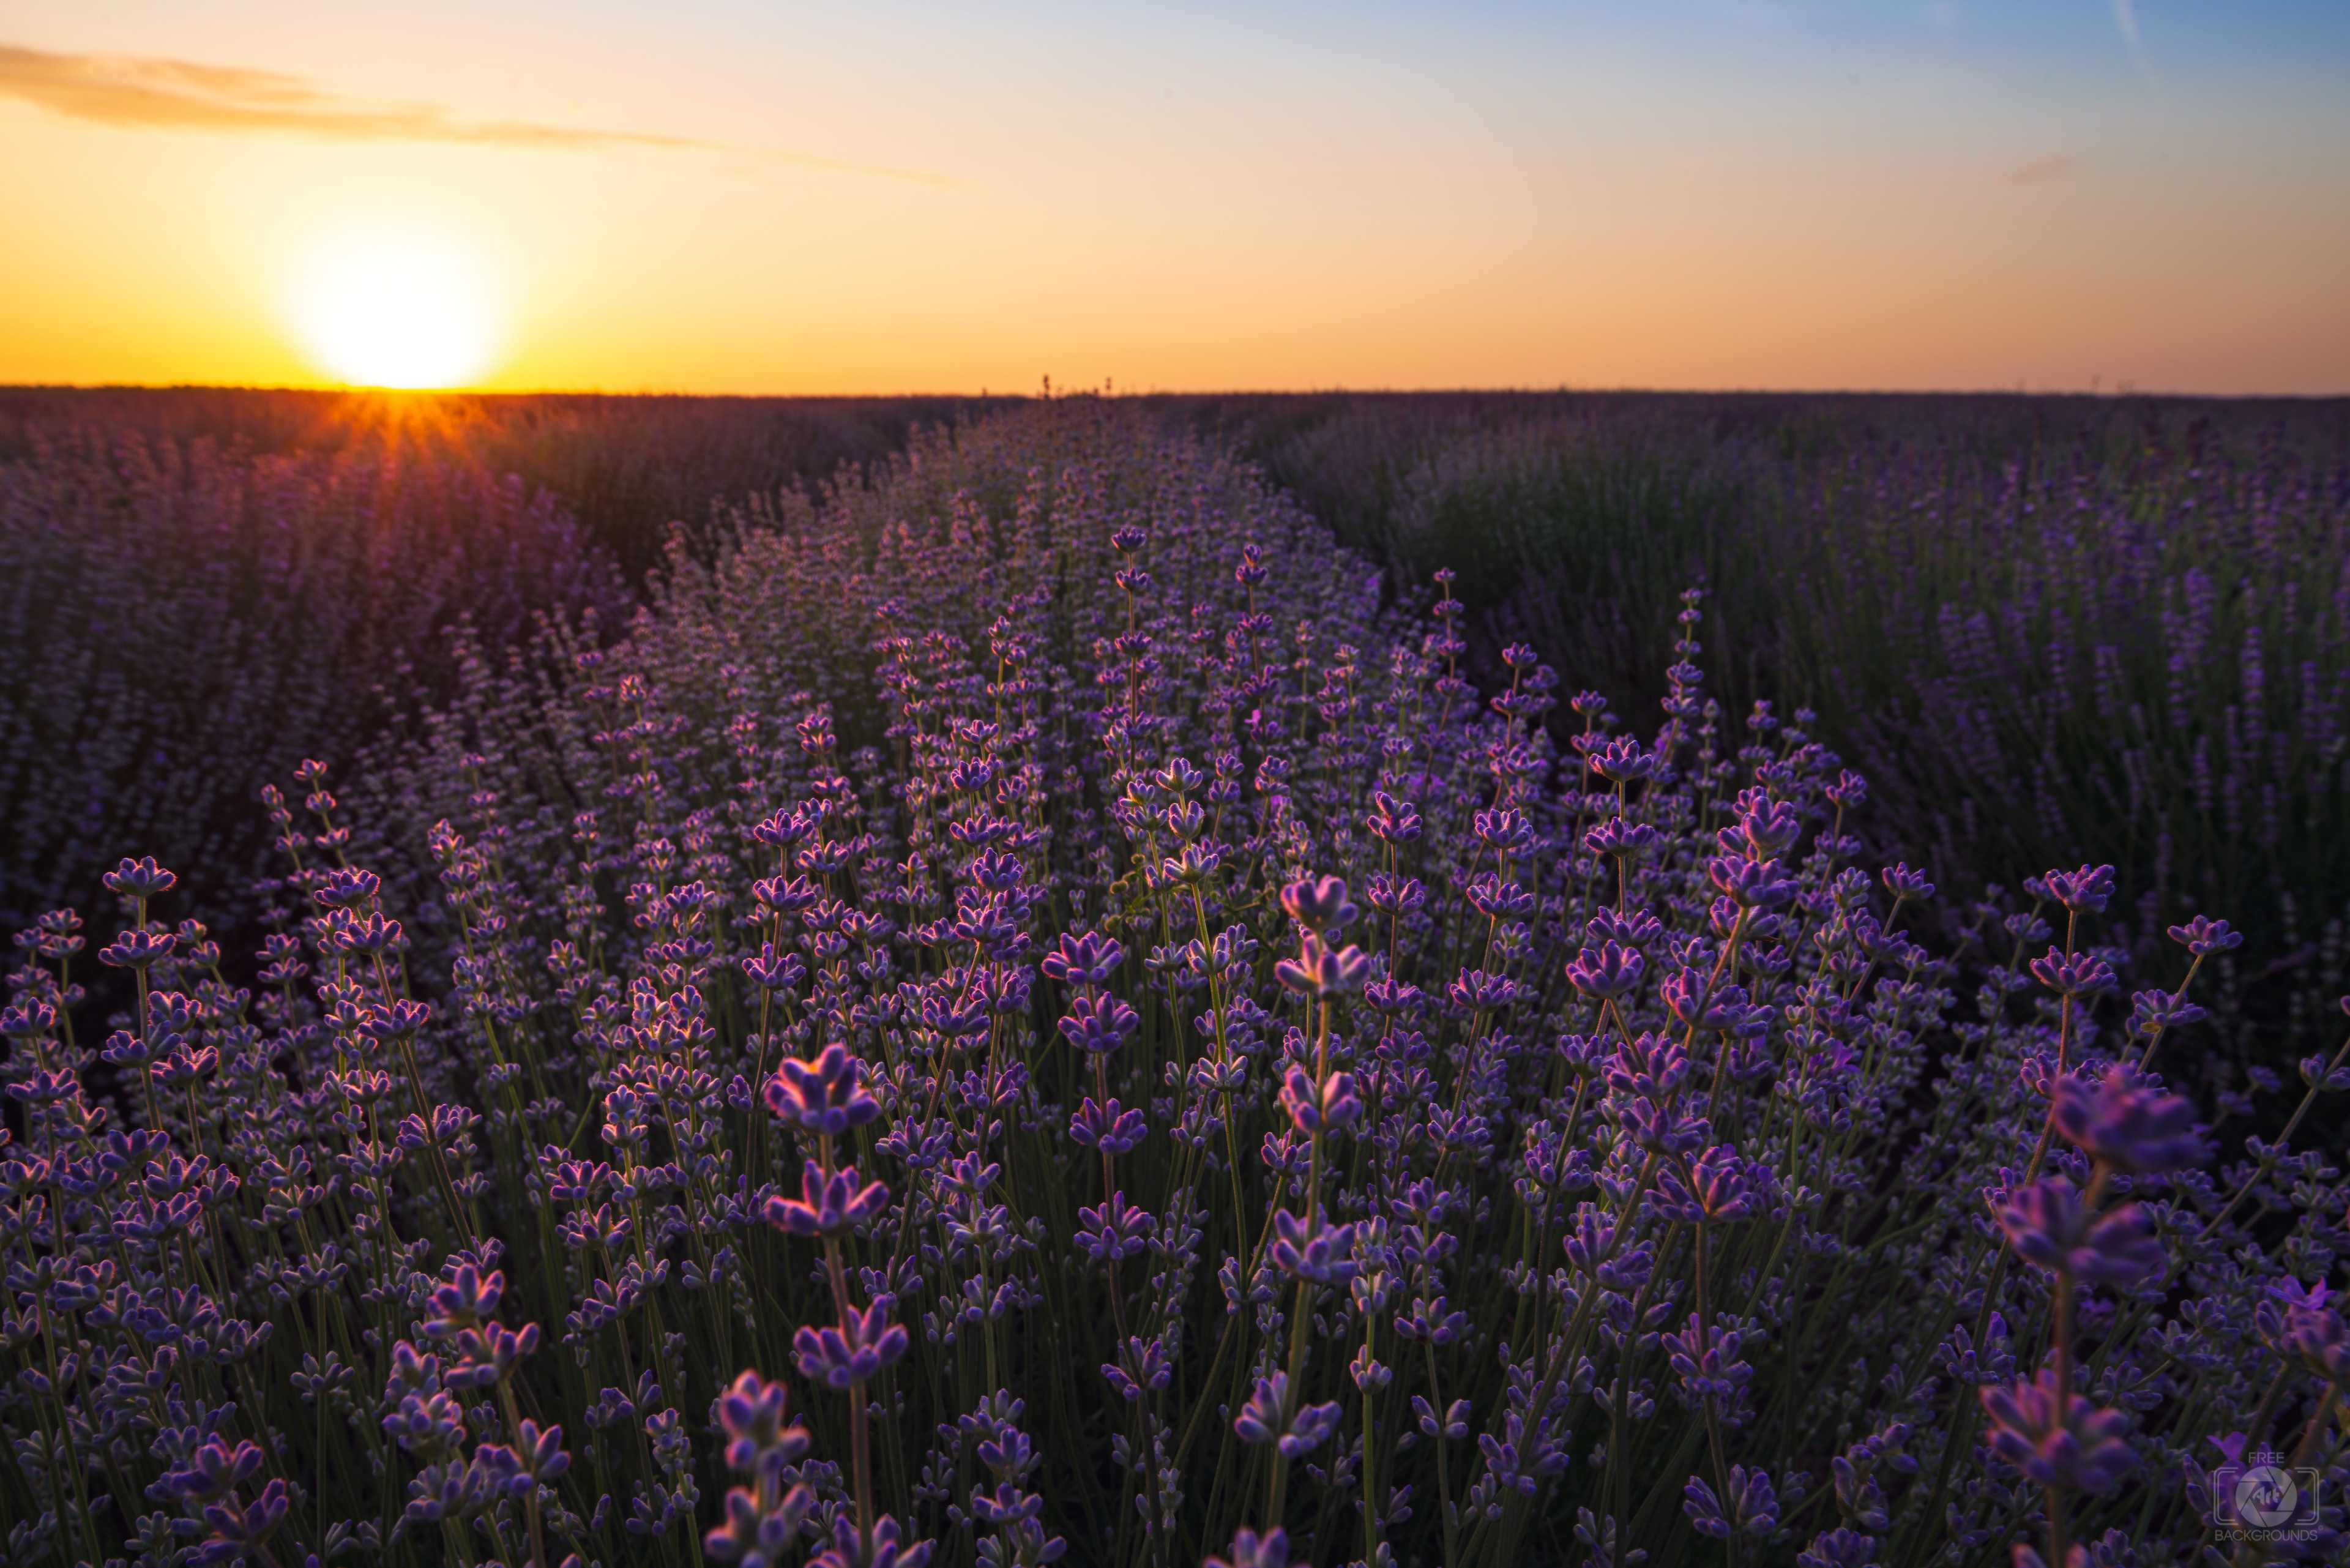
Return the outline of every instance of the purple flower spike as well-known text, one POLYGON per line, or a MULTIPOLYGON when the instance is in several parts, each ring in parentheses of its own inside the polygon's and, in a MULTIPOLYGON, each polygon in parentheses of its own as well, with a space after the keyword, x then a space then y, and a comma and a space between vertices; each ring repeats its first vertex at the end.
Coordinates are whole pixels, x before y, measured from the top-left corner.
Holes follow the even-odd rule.
POLYGON ((779 1119, 806 1131, 832 1137, 873 1121, 879 1114, 879 1104, 861 1086, 861 1064, 836 1042, 812 1061, 786 1059, 764 1087, 764 1101, 779 1119))
POLYGON ((1861 1568, 1874 1562, 1877 1544, 1876 1539, 1863 1532, 1840 1527, 1815 1536, 1805 1549, 1798 1553, 1795 1561, 1799 1568, 1861 1568))
POLYGON ((2136 1456, 2122 1437, 2129 1423, 2123 1412, 2097 1407, 2079 1393, 2067 1395, 2060 1410, 2054 1369, 2043 1369, 2035 1381, 1983 1387, 1980 1398, 1993 1425, 1988 1439, 1994 1452, 2040 1485, 2101 1494, 2137 1466, 2136 1456))
POLYGON ((1607 1085, 1616 1092, 1660 1103, 1669 1100, 1690 1074, 1690 1059, 1678 1042, 1656 1033, 1644 1033, 1620 1045, 1604 1067, 1607 1085))
POLYGON ((424 1334, 443 1337, 490 1320, 494 1314, 504 1287, 503 1272, 492 1272, 485 1277, 471 1263, 459 1265, 449 1281, 434 1289, 430 1297, 430 1305, 436 1315, 421 1324, 424 1334))
POLYGON ((1353 1259, 1355 1227, 1324 1225, 1309 1238, 1305 1222, 1284 1210, 1275 1211, 1274 1218, 1277 1238, 1270 1252, 1275 1264, 1293 1276, 1321 1284, 1344 1284, 1355 1277, 1360 1267, 1353 1259))
POLYGON ((907 1543, 900 1527, 892 1516, 883 1515, 874 1522, 869 1554, 863 1550, 853 1511, 845 1510, 835 1523, 833 1544, 825 1552, 809 1561, 809 1568, 926 1568, 933 1549, 931 1542, 907 1543))
POLYGON ((1290 1429, 1277 1439, 1276 1448, 1284 1458, 1295 1459, 1315 1449, 1336 1430, 1341 1418, 1342 1407, 1337 1401, 1303 1407, 1291 1423, 1290 1429))
POLYGON ((1759 798, 1761 791, 1751 791, 1741 797, 1742 813, 1738 826, 1718 831, 1715 845, 1724 854, 1759 861, 1768 859, 1783 852, 1802 836, 1803 814, 1793 803, 1759 798))
POLYGON ((800 1544, 800 1525, 816 1502, 812 1489, 802 1483, 792 1488, 773 1512, 763 1512, 758 1499, 746 1488, 732 1488, 725 1500, 726 1525, 705 1533, 703 1552, 717 1562, 740 1564, 740 1568, 780 1568, 787 1552, 795 1553, 800 1544))
POLYGON ((1612 817, 1586 831, 1583 840, 1584 846, 1592 853, 1617 857, 1627 857, 1644 854, 1662 841, 1662 836, 1651 825, 1630 822, 1621 817, 1612 817))
POLYGON ((172 1494, 191 1502, 205 1502, 224 1497, 259 1470, 265 1459, 258 1446, 250 1441, 240 1441, 233 1451, 220 1439, 214 1437, 194 1450, 185 1469, 171 1472, 164 1483, 172 1494))
POLYGON ((1716 1003, 1734 1003, 1737 1009, 1742 1009, 1746 996, 1742 988, 1725 987, 1720 998, 1707 989, 1709 977, 1693 968, 1684 967, 1660 982, 1659 994, 1679 1023, 1711 1029, 1731 1028, 1738 1021, 1734 1008, 1716 1003))
POLYGON ((2187 1100, 2149 1085, 2127 1065, 2116 1064, 2095 1085, 2080 1075, 2069 1074, 2056 1081, 2054 1114, 2057 1130, 2100 1162, 2120 1170, 2143 1173, 2171 1170, 2199 1165, 2206 1152, 2196 1132, 2194 1109, 2187 1100))
POLYGON ((1283 1428, 1288 1380, 1286 1373, 1276 1372, 1269 1378, 1257 1379, 1253 1394, 1232 1423, 1234 1430, 1243 1442, 1257 1445, 1271 1441, 1283 1428))
POLYGON ((860 1314, 851 1311, 839 1327, 800 1328, 794 1336, 794 1348, 800 1373, 821 1386, 841 1391, 867 1380, 904 1356, 910 1342, 904 1327, 888 1324, 886 1306, 877 1303, 860 1314))
POLYGON ((1062 1034, 1081 1050, 1103 1055, 1118 1049, 1141 1023, 1136 1009, 1114 996, 1103 994, 1092 996, 1081 995, 1072 998, 1069 1012, 1057 1024, 1062 1034))
POLYGON ((2052 871, 2041 879, 2038 889, 2027 882, 2027 890, 2041 891, 2073 913, 2103 912, 2114 891, 2116 868, 2109 865, 2092 867, 2085 865, 2072 872, 2052 871))
POLYGON ((1358 915, 1357 908, 1348 900, 1346 882, 1336 877, 1311 877, 1284 885, 1278 894, 1283 909, 1300 924, 1315 933, 1345 928, 1358 915))
POLYGON ((1699 1532, 1716 1539, 1727 1539, 1735 1530, 1760 1538, 1767 1537, 1777 1526, 1778 1500, 1767 1474, 1759 1466, 1750 1472, 1745 1467, 1733 1465, 1729 1471, 1730 1502, 1727 1509, 1702 1478, 1693 1473, 1685 1486, 1684 1511, 1699 1532))
POLYGON ((1637 951, 1610 940, 1596 950, 1586 947, 1565 966, 1565 976, 1579 991, 1596 999, 1620 999, 1629 994, 1638 985, 1646 967, 1646 960, 1637 951))
POLYGON ((1314 1449, 1336 1429, 1341 1407, 1336 1402, 1303 1407, 1293 1418, 1285 1415, 1289 1386, 1288 1374, 1276 1372, 1268 1378, 1258 1378, 1253 1395, 1232 1424, 1242 1441, 1252 1444, 1274 1443, 1284 1458, 1295 1459, 1314 1449))
POLYGON ((1042 957, 1039 967, 1045 977, 1066 983, 1099 985, 1107 981, 1124 961, 1124 950, 1118 941, 1093 932, 1080 937, 1065 934, 1059 938, 1055 948, 1042 957))
POLYGON ((1148 1238, 1156 1225, 1152 1217, 1138 1207, 1127 1206, 1122 1192, 1116 1192, 1098 1208, 1079 1208, 1078 1214, 1080 1224, 1075 1238, 1093 1262, 1115 1263, 1129 1256, 1139 1255, 1148 1247, 1148 1238))
POLYGON ((1638 741, 1620 736, 1590 752, 1588 759, 1590 767, 1610 782, 1621 784, 1651 777, 1656 770, 1657 759, 1644 752, 1638 741))
POLYGON ((879 1213, 889 1201, 887 1185, 877 1181, 860 1187, 854 1166, 842 1166, 827 1179, 816 1160, 805 1161, 803 1196, 797 1200, 778 1195, 768 1197, 762 1211, 768 1222, 792 1235, 816 1238, 842 1235, 879 1213))
POLYGON ((1139 1110, 1122 1109, 1116 1097, 1102 1106, 1087 1096, 1070 1122, 1070 1135, 1076 1142, 1112 1156, 1125 1155, 1141 1144, 1147 1135, 1145 1118, 1139 1110))
POLYGON ((1284 1531, 1275 1528, 1261 1537, 1251 1529, 1242 1528, 1236 1533, 1228 1557, 1211 1557, 1205 1560, 1201 1568, 1288 1568, 1288 1545, 1284 1531))
POLYGON ((203 1521, 214 1533, 188 1558, 190 1564, 210 1567, 242 1561, 262 1547, 290 1511, 291 1501, 286 1484, 282 1479, 273 1479, 252 1505, 239 1508, 232 1497, 225 1504, 209 1504, 203 1510, 203 1521))
POLYGON ((1291 1066, 1279 1097, 1298 1131, 1310 1135, 1323 1130, 1341 1131, 1358 1118, 1364 1107, 1352 1074, 1336 1072, 1327 1077, 1317 1091, 1310 1075, 1302 1067, 1291 1066))
POLYGON ((806 807, 795 807, 790 810, 776 812, 752 828, 752 835, 758 842, 779 848, 787 848, 808 837, 817 825, 806 807))
POLYGON ((1388 844, 1409 843, 1420 837, 1423 827, 1421 815, 1412 803, 1400 800, 1383 791, 1374 791, 1371 809, 1367 818, 1367 826, 1375 836, 1388 844))
POLYGON ((330 946, 337 950, 362 957, 373 958, 400 948, 404 940, 401 923, 376 915, 355 917, 346 914, 338 918, 330 934, 330 946))
POLYGON ((2027 1262, 2089 1282, 2126 1287, 2160 1270, 2164 1258, 2143 1212, 2132 1202, 2096 1218, 2083 1208, 2070 1181, 2051 1176, 2017 1193, 1999 1211, 1998 1220, 2018 1255, 2027 1262))
POLYGON ((551 1483, 568 1471, 571 1457, 562 1447, 562 1428, 556 1424, 541 1430, 534 1421, 525 1418, 520 1424, 516 1453, 532 1479, 542 1483, 551 1483))
POLYGON ((450 1388, 491 1387, 511 1376, 523 1359, 535 1352, 542 1337, 538 1324, 529 1324, 518 1334, 492 1322, 477 1329, 463 1330, 456 1337, 453 1348, 460 1361, 442 1374, 443 1386, 450 1388))
POLYGON ((1912 870, 1904 863, 1898 863, 1881 871, 1882 886, 1898 899, 1908 900, 1929 898, 1935 890, 1934 885, 1927 880, 1923 874, 1912 870))
POLYGON ((2183 1026, 2199 1021, 2207 1015, 2204 1008, 2167 992, 2149 990, 2134 993, 2130 1029, 2134 1035, 2152 1037, 2168 1029, 2183 1026))
POLYGON ((1714 888, 1742 909, 1770 909, 1787 902, 1796 891, 1794 883, 1779 876, 1780 865, 1775 859, 1752 860, 1735 857, 1717 856, 1705 862, 1709 877, 1714 888))
POLYGON ((754 1370, 746 1370, 713 1402, 712 1417, 730 1441, 725 1453, 730 1468, 741 1473, 760 1473, 795 1462, 806 1452, 811 1438, 804 1427, 784 1425, 787 1404, 786 1389, 781 1381, 768 1382, 754 1370))
POLYGON ((1661 1210, 1668 1217, 1690 1223, 1733 1223, 1750 1217, 1754 1203, 1743 1161, 1733 1147, 1715 1145, 1695 1157, 1687 1178, 1669 1163, 1660 1173, 1661 1210))
POLYGON ((2338 1383, 2350 1378, 2350 1334, 2339 1314, 2329 1309, 2316 1307, 2295 1310, 2289 1314, 2288 1328, 2290 1344, 2312 1372, 2338 1383))
POLYGON ((1739 1332, 1716 1325, 1711 1335, 1700 1335, 1698 1315, 1690 1314, 1685 1334, 1664 1334, 1662 1342, 1669 1353, 1669 1362, 1693 1406, 1710 1406, 1718 1411, 1730 1410, 1752 1376, 1752 1367, 1737 1355, 1744 1338, 1739 1332))
POLYGON ((2029 967, 2033 977, 2058 993, 2069 997, 2093 996, 2115 988, 2118 981, 2110 964, 2090 954, 2066 955, 2052 945, 2047 953, 2031 961, 2029 967))
POLYGON ((2300 1075, 2307 1085, 2321 1093, 2336 1093, 2350 1089, 2350 1066, 2332 1066, 2323 1054, 2314 1054, 2301 1059, 2297 1065, 2300 1075))
POLYGON ((2228 920, 2198 914, 2185 924, 2168 928, 2168 934, 2174 940, 2186 946, 2193 956, 2199 958, 2237 948, 2244 940, 2241 934, 2231 929, 2228 920))
POLYGON ((1118 1350, 1118 1364, 1103 1364, 1100 1370, 1115 1392, 1128 1401, 1139 1400, 1145 1392, 1163 1389, 1171 1379, 1173 1370, 1161 1339, 1146 1340, 1131 1335, 1118 1350))
POLYGON ((177 885, 175 873, 161 867, 151 855, 135 859, 124 857, 114 870, 105 874, 101 879, 107 889, 125 898, 151 898, 177 885))
POLYGON ((144 970, 170 957, 176 947, 176 938, 170 931, 151 930, 127 930, 111 945, 99 950, 98 957, 102 963, 114 967, 144 970))
POLYGON ((1335 950, 1326 946, 1317 933, 1310 930, 1304 936, 1298 960, 1282 960, 1275 964, 1275 976, 1288 990, 1326 1000, 1359 991, 1369 975, 1372 960, 1355 945, 1335 950))
POLYGON ((380 878, 373 873, 356 867, 340 867, 329 870, 313 888, 312 898, 322 907, 330 909, 356 909, 377 898, 380 889, 380 878))

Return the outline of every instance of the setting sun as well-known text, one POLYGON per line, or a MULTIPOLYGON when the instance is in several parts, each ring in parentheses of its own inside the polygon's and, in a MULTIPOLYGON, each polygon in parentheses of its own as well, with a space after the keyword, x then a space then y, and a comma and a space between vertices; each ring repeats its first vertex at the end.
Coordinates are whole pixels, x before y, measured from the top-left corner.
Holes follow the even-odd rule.
POLYGON ((305 353, 323 370, 353 385, 405 389, 440 389, 470 385, 490 369, 498 353, 500 332, 491 282, 477 265, 446 248, 377 244, 335 251, 316 256, 296 284, 290 314, 305 353))

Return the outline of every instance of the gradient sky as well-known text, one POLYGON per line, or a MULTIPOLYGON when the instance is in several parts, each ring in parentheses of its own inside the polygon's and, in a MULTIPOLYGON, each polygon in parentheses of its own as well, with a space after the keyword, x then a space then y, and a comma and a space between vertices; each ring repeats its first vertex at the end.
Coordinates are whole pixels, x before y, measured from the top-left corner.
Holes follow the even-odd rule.
POLYGON ((1141 390, 1503 386, 2350 392, 2350 6, 2338 0, 1711 0, 1419 5, 791 4, 785 0, 0 0, 0 382, 333 384, 296 327, 305 279, 337 257, 429 249, 491 291, 501 348, 483 387, 755 392, 1032 391, 1040 380, 1141 390))

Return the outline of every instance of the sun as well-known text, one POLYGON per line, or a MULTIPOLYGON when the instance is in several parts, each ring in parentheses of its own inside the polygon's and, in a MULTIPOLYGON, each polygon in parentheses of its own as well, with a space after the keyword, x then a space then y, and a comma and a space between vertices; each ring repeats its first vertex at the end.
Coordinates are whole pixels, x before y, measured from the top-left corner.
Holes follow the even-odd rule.
POLYGON ((499 353, 500 326, 491 279, 479 265, 452 248, 374 241, 317 253, 301 271, 291 303, 296 332, 317 368, 351 385, 400 389, 443 389, 470 385, 489 369, 499 353))

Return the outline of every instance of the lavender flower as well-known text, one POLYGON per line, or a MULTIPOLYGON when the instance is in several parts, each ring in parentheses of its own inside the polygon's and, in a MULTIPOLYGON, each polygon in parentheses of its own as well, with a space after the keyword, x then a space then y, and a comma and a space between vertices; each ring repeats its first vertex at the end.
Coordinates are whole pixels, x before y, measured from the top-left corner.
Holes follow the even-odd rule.
POLYGON ((1289 1376, 1284 1373, 1274 1373, 1268 1378, 1258 1378, 1253 1394, 1232 1423, 1235 1432, 1246 1444, 1274 1443, 1284 1458, 1295 1459, 1317 1448, 1336 1428, 1343 1409, 1337 1402, 1303 1406, 1292 1416, 1288 1411, 1289 1376))
POLYGON ((772 1114, 788 1124, 821 1136, 835 1137, 872 1121, 880 1114, 879 1104, 863 1088, 861 1064, 841 1045, 834 1043, 811 1061, 785 1060, 764 1089, 764 1099, 772 1114))
POLYGON ((2116 874, 2114 866, 2084 867, 2074 872, 2052 871, 2040 880, 2048 897, 2073 913, 2103 912, 2113 893, 2116 874))
POLYGON ((2106 1491, 2137 1465, 2136 1456, 2123 1438, 2129 1423, 2123 1412, 2097 1407, 2083 1395, 2070 1394, 2059 1399, 2054 1372, 2043 1369, 2033 1381, 1986 1387, 1980 1392, 1982 1406, 1991 1424, 1988 1438, 1993 1452, 2038 1484, 2095 1494, 2106 1491))
POLYGON ((1311 1076, 1304 1069, 1293 1066, 1286 1075, 1279 1100, 1299 1132, 1309 1134, 1328 1130, 1342 1130, 1352 1125, 1362 1114, 1363 1106, 1353 1074, 1333 1073, 1326 1077, 1317 1090, 1311 1076))
POLYGON ((1716 1539, 1725 1539, 1739 1532, 1759 1539, 1767 1538, 1777 1527, 1779 1504, 1766 1472, 1758 1468, 1751 1471, 1742 1466, 1732 1466, 1729 1472, 1730 1503, 1727 1508, 1702 1477, 1692 1474, 1685 1486, 1684 1511, 1699 1532, 1716 1539))
POLYGON ((851 1312, 837 1327, 800 1328, 792 1339, 795 1360, 801 1374, 820 1386, 838 1391, 866 1381, 904 1356, 910 1342, 904 1327, 889 1324, 886 1306, 877 1303, 860 1313, 851 1312))
POLYGON ((1598 998, 1613 1000, 1629 995, 1637 987, 1646 968, 1646 960, 1637 951, 1610 940, 1596 950, 1586 947, 1565 966, 1565 977, 1580 992, 1598 998))
POLYGON ((1326 947, 1318 933, 1309 929, 1303 938, 1298 959, 1278 961, 1274 971, 1281 983, 1294 992, 1327 1000, 1359 991, 1370 972, 1371 960, 1354 945, 1336 950, 1326 947))
POLYGON ((1866 1533, 1840 1527, 1816 1535, 1795 1558, 1797 1568, 1861 1568, 1875 1562, 1876 1540, 1866 1533))
POLYGON ((1124 1001, 1105 995, 1097 997, 1079 996, 1071 1000, 1068 1012, 1057 1024, 1063 1035, 1080 1050, 1103 1054, 1117 1050, 1140 1023, 1139 1014, 1124 1001))
POLYGON ((2074 998, 2095 995, 2116 986, 2116 976, 2110 963, 2093 954, 2069 955, 2053 946, 2045 954, 2030 961, 2030 971, 2033 977, 2063 997, 2074 998))
POLYGON ((827 1177, 816 1161, 807 1160, 803 1167, 803 1196, 797 1199, 770 1196, 762 1210, 763 1218, 788 1234, 815 1238, 843 1235, 878 1215, 888 1204, 888 1191, 885 1184, 875 1182, 860 1185, 855 1167, 843 1166, 827 1177))
POLYGON ((862 1542, 855 1521, 845 1515, 836 1520, 831 1544, 822 1552, 809 1560, 810 1568, 925 1568, 932 1552, 931 1542, 908 1542, 895 1519, 885 1514, 872 1524, 869 1551, 862 1542))
POLYGON ((1276 1210, 1273 1217, 1275 1237, 1270 1253, 1275 1264, 1292 1276, 1317 1284, 1342 1285, 1354 1278, 1360 1265, 1352 1256, 1357 1228, 1351 1225, 1332 1226, 1326 1223, 1313 1226, 1284 1210, 1276 1210))
POLYGON ((1359 912, 1348 899, 1346 882, 1336 877, 1314 877, 1286 884, 1279 890, 1281 907, 1290 917, 1315 936, 1344 928, 1354 920, 1359 912))
POLYGON ((2184 924, 2169 927, 2168 933, 2173 940, 2188 947, 2191 954, 2198 959, 2240 947, 2244 940, 2241 933, 2232 930, 2228 920, 2197 915, 2184 924))
POLYGON ((1203 1561, 1202 1568, 1288 1568, 1289 1560, 1287 1537, 1279 1527, 1267 1532, 1261 1537, 1253 1530, 1243 1527, 1236 1532, 1228 1555, 1209 1557, 1203 1561))
POLYGON ((1146 1135, 1146 1123, 1140 1111, 1122 1109, 1118 1101, 1114 1098, 1100 1106, 1089 1096, 1081 1101, 1077 1113, 1070 1119, 1070 1136, 1077 1142, 1110 1156, 1123 1155, 1140 1146, 1146 1135))
POLYGON ((2056 1081, 2053 1115, 2057 1130, 2099 1162, 2118 1170, 2133 1172, 2166 1171, 2201 1163, 2205 1151, 2196 1132, 2193 1109, 2185 1100, 2145 1083, 2128 1066, 2116 1064, 2094 1085, 2079 1075, 2067 1075, 2056 1081))
POLYGON ((2078 1191, 2063 1177, 2048 1177, 2012 1194, 1998 1210, 1998 1221, 2017 1254, 2027 1262, 2092 1282, 2127 1286, 2162 1269, 2162 1252, 2139 1206, 2128 1202, 2099 1216, 2084 1208, 2078 1191))
POLYGON ((1750 1216, 1755 1207, 1743 1163, 1734 1149, 1717 1145, 1700 1153, 1690 1163, 1686 1179, 1678 1168, 1669 1165, 1660 1173, 1660 1211, 1674 1219, 1691 1223, 1734 1223, 1750 1216))

